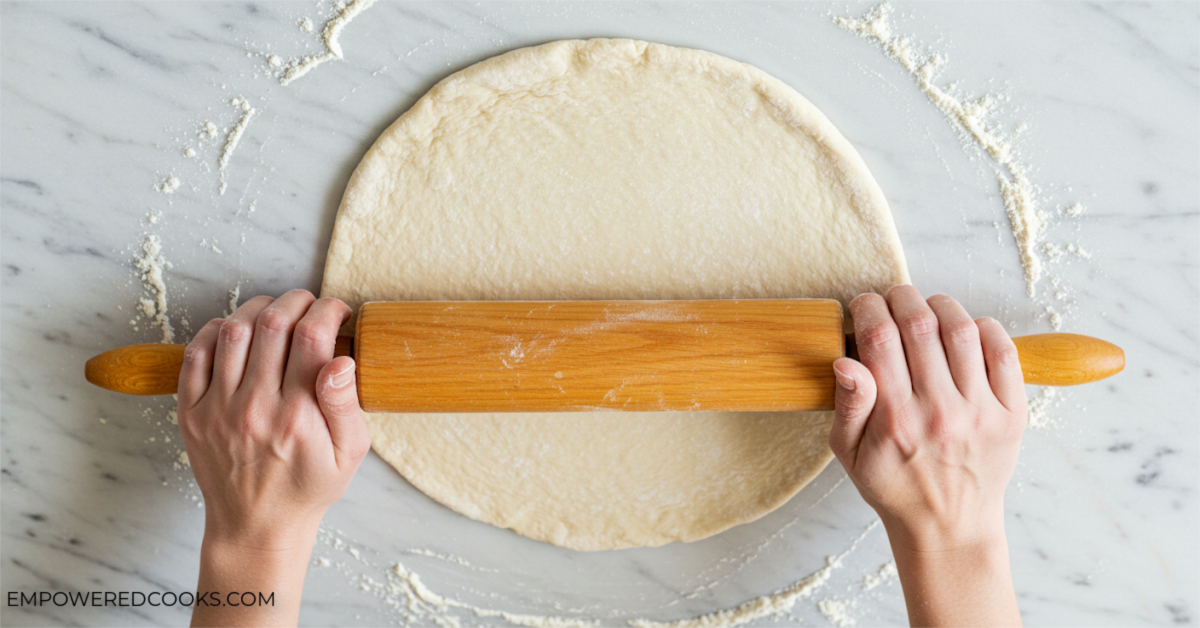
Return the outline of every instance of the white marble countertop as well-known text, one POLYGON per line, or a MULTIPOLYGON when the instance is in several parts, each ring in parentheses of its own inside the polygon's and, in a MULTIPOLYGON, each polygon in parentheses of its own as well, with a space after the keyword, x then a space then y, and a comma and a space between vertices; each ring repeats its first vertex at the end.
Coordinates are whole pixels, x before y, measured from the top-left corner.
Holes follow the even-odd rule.
MULTIPOLYGON (((1092 258, 1064 255, 1049 265, 1037 299, 1027 299, 991 161, 961 139, 894 60, 832 23, 831 15, 860 16, 871 4, 378 3, 346 27, 341 40, 345 56, 284 87, 266 60, 318 53, 329 3, 3 3, 0 7, 0 177, 2 216, 2 546, 0 624, 15 625, 183 625, 189 608, 12 606, 11 591, 186 591, 194 587, 204 515, 188 470, 175 466, 181 443, 168 419, 171 398, 127 398, 88 386, 81 375, 85 358, 114 346, 159 340, 161 332, 134 310, 144 288, 132 263, 148 233, 162 238, 170 319, 181 340, 223 310, 235 285, 243 296, 318 286, 336 207, 349 174, 376 135, 445 75, 502 51, 561 38, 617 36, 702 48, 753 64, 796 88, 825 112, 859 150, 890 200, 917 287, 956 296, 974 313, 996 315, 1017 334, 1048 331, 1047 304, 1063 314, 1065 330, 1100 336, 1125 347, 1128 369, 1108 382, 1064 391, 1045 425, 1028 431, 1007 503, 1012 566, 1023 615, 1028 625, 1195 624, 1200 612, 1198 269, 1200 198, 1200 21, 1197 4, 927 3, 897 5, 897 29, 949 57, 940 79, 967 93, 1006 93, 997 122, 1018 148, 1054 224, 1044 240, 1084 248, 1092 258), (218 194, 217 156, 239 113, 228 101, 244 96, 257 110, 227 167, 228 193, 218 194), (173 195, 153 188, 172 174, 182 182, 173 195), (207 120, 220 130, 214 140, 196 134, 207 120), (1075 201, 1087 209, 1078 219, 1061 215, 1075 201), (305 15, 316 24, 312 33, 296 27, 305 15)), ((408 598, 371 585, 400 561, 433 591, 474 606, 508 612, 595 619, 612 626, 639 617, 672 621, 731 607, 798 581, 847 549, 874 519, 836 463, 788 505, 758 521, 692 545, 586 554, 555 548, 459 516, 425 497, 372 454, 344 499, 331 509, 309 578, 303 625, 428 624, 436 613, 413 618, 387 604, 408 598)), ((863 592, 862 579, 890 559, 880 528, 869 530, 824 585, 766 624, 828 625, 818 601, 847 601, 846 614, 863 625, 904 623, 904 606, 896 580, 863 592)), ((450 608, 464 624, 507 622, 450 608)))

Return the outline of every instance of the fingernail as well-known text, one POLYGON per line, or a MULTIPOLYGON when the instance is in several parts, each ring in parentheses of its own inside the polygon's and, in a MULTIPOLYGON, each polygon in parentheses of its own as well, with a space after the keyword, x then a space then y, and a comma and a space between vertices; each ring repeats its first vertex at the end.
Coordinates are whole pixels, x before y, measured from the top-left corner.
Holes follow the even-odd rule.
POLYGON ((354 367, 350 366, 339 372, 335 373, 331 376, 331 385, 335 388, 342 388, 349 384, 353 379, 354 371, 354 367))
POLYGON ((833 369, 835 376, 835 378, 840 386, 847 391, 854 391, 856 388, 856 384, 854 379, 835 368, 833 369))

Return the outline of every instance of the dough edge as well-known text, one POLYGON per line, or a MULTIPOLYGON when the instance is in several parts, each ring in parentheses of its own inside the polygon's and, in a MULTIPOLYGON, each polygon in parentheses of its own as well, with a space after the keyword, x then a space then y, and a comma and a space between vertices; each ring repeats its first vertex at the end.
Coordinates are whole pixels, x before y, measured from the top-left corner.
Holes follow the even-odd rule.
MULTIPOLYGON (((676 541, 688 543, 705 539, 737 526, 755 521, 770 514, 785 504, 818 476, 835 457, 828 445, 817 452, 814 462, 806 467, 807 472, 788 484, 788 489, 776 493, 773 499, 761 503, 759 509, 741 517, 721 519, 710 518, 693 520, 690 526, 678 529, 655 529, 652 537, 645 528, 637 530, 631 535, 624 531, 602 535, 571 534, 561 526, 541 521, 524 519, 518 522, 525 525, 503 525, 504 513, 483 509, 468 499, 460 498, 452 487, 446 487, 434 476, 417 472, 394 440, 391 447, 381 447, 379 443, 390 442, 377 438, 386 422, 404 419, 402 415, 364 414, 372 439, 372 448, 411 484, 436 501, 469 518, 510 530, 525 537, 573 550, 586 552, 660 546, 676 541)), ((812 424, 809 430, 820 433, 821 442, 827 442, 834 416, 833 412, 805 413, 812 424)))
MULTIPOLYGON (((600 38, 584 40, 560 40, 510 51, 473 64, 441 80, 385 130, 363 156, 350 178, 338 210, 325 265, 321 293, 328 293, 330 285, 347 285, 349 278, 338 270, 351 267, 347 262, 353 255, 353 238, 339 237, 341 230, 351 230, 365 211, 359 197, 378 197, 377 185, 387 185, 389 178, 377 176, 362 164, 377 162, 395 150, 395 136, 400 135, 419 143, 438 127, 444 104, 452 102, 471 86, 480 85, 494 91, 514 91, 566 72, 570 64, 612 58, 625 63, 638 58, 647 63, 666 63, 712 73, 749 85, 772 104, 788 123, 820 141, 846 171, 846 180, 864 182, 853 191, 859 207, 871 208, 875 212, 874 223, 886 231, 880 235, 901 270, 897 283, 910 283, 906 261, 886 198, 859 154, 822 112, 787 84, 750 65, 710 52, 637 40, 600 38)), ((355 313, 342 329, 343 334, 353 334, 357 309, 371 298, 356 291, 353 298, 343 298, 355 313)), ((852 331, 851 319, 846 316, 847 332, 852 331)))
MULTIPOLYGON (((886 199, 858 153, 821 111, 788 85, 754 67, 714 53, 628 39, 593 39, 585 40, 561 40, 515 50, 475 63, 441 80, 383 132, 359 162, 379 161, 397 150, 395 138, 400 137, 420 145, 439 124, 445 106, 472 89, 499 93, 517 91, 568 71, 573 63, 591 62, 672 64, 716 75, 726 81, 748 85, 772 105, 779 119, 818 140, 836 159, 847 180, 863 183, 853 188, 857 206, 870 209, 887 219, 876 220, 901 270, 899 284, 909 281, 904 257, 886 199)), ((779 508, 820 474, 834 457, 826 444, 808 472, 757 511, 743 517, 712 521, 687 530, 670 530, 635 542, 604 535, 563 537, 561 530, 546 524, 511 528, 526 537, 581 551, 660 546, 673 541, 693 542, 760 518, 779 508)), ((377 188, 389 184, 389 179, 361 166, 353 172, 339 208, 326 264, 321 293, 328 293, 330 286, 347 283, 337 271, 348 267, 354 251, 353 238, 339 237, 339 230, 351 228, 370 208, 357 200, 391 193, 377 188)), ((416 474, 398 450, 380 447, 377 435, 382 421, 395 420, 391 415, 367 415, 375 451, 419 490, 459 513, 494 525, 501 518, 461 499, 426 475, 416 474)), ((355 310, 371 297, 357 293, 345 300, 355 310)), ((827 437, 833 413, 824 414, 822 434, 827 437)), ((346 327, 353 330, 353 318, 346 327)))

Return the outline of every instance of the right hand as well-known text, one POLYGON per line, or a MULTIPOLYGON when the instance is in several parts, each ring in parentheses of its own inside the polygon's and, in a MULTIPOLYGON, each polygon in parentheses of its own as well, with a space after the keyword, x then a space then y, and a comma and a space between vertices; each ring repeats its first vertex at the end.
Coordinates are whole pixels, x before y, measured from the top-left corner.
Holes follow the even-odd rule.
POLYGON ((357 400, 353 359, 333 356, 338 329, 351 316, 350 308, 337 299, 316 299, 309 291, 294 290, 276 300, 263 296, 250 299, 228 318, 210 321, 187 347, 179 387, 179 423, 193 471, 206 504, 206 538, 262 548, 294 546, 308 550, 324 511, 343 494, 370 446, 369 436, 357 400))
POLYGON ((835 396, 836 416, 829 443, 864 499, 878 512, 892 540, 913 551, 942 551, 986 543, 1003 535, 1003 492, 1013 472, 1026 419, 1026 397, 1016 348, 1001 325, 991 317, 972 320, 956 301, 941 294, 924 301, 914 287, 905 285, 892 288, 885 298, 875 294, 862 294, 850 303, 861 362, 844 357, 833 364, 838 384, 835 396))

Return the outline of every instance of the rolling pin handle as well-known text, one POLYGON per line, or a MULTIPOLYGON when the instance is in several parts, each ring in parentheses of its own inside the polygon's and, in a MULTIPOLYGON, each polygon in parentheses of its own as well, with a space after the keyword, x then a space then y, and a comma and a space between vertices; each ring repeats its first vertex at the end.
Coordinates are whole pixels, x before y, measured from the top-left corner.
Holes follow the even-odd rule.
MULTIPOLYGON (((91 358, 85 365, 85 376, 88 382, 111 391, 144 396, 173 394, 177 392, 180 372, 186 347, 182 345, 156 343, 133 345, 114 349, 91 358)), ((353 356, 353 338, 349 336, 337 336, 334 353, 335 357, 346 355, 353 356)))
MULTIPOLYGON (((1064 333, 1046 333, 1012 338, 1018 352, 1025 384, 1052 386, 1069 386, 1095 382, 1119 373, 1125 367, 1125 357, 1122 349, 1106 341, 1083 335, 1064 333)), ((847 334, 845 356, 859 360, 854 334, 847 334)))

